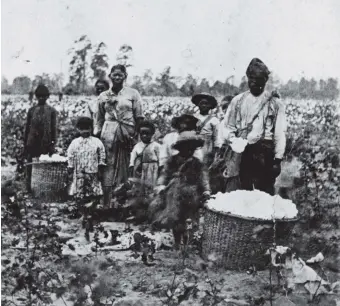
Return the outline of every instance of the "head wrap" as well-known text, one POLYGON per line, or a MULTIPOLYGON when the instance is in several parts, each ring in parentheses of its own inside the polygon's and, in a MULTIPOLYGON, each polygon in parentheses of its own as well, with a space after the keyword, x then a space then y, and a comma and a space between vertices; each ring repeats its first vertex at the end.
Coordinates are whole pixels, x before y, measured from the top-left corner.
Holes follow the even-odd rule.
POLYGON ((248 78, 251 77, 263 77, 267 79, 268 79, 270 72, 268 68, 260 59, 256 58, 255 58, 253 59, 252 59, 246 71, 246 74, 248 78))
POLYGON ((38 85, 35 91, 35 95, 41 97, 45 97, 50 95, 50 93, 48 89, 45 85, 41 84, 39 85, 38 85))

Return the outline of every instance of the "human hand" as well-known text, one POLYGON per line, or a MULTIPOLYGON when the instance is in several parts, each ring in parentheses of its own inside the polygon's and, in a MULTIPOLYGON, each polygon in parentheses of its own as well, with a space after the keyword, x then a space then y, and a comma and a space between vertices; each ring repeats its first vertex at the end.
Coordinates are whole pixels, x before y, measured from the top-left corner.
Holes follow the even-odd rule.
POLYGON ((275 178, 276 178, 280 175, 281 171, 281 159, 274 159, 274 162, 272 170, 273 176, 275 178))

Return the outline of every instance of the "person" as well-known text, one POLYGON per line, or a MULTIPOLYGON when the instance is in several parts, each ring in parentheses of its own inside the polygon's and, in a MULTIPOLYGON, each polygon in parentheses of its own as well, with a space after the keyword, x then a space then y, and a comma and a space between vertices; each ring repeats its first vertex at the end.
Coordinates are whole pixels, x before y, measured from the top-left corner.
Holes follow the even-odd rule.
POLYGON ((259 58, 255 58, 251 60, 246 72, 248 82, 249 90, 236 96, 231 102, 224 119, 225 137, 228 142, 233 142, 237 138, 242 138, 246 139, 248 143, 243 152, 234 159, 232 169, 227 175, 229 178, 239 175, 240 184, 240 188, 247 190, 257 189, 273 195, 275 181, 281 171, 281 163, 285 151, 286 139, 286 119, 284 106, 277 98, 279 97, 275 91, 270 92, 266 90, 266 85, 270 73, 266 65, 259 58))
MULTIPOLYGON (((93 133, 96 135, 97 134, 96 127, 96 116, 98 109, 98 101, 92 101, 92 100, 88 102, 84 101, 85 104, 86 102, 86 107, 82 115, 88 117, 92 119, 94 123, 93 129, 93 133)), ((95 92, 96 96, 98 96, 103 92, 107 90, 109 90, 110 87, 109 82, 104 79, 98 79, 95 84, 94 87, 95 92)))
POLYGON ((67 151, 68 163, 68 170, 69 174, 72 178, 69 194, 74 197, 84 214, 83 225, 86 229, 87 239, 89 232, 93 228, 91 216, 94 206, 91 207, 91 209, 87 209, 86 204, 91 201, 98 201, 103 194, 102 185, 101 186, 102 173, 106 165, 105 160, 106 157, 104 145, 98 138, 91 136, 92 132, 93 122, 91 118, 85 117, 80 117, 77 121, 76 127, 80 136, 72 141, 67 151))
POLYGON ((236 95, 228 95, 224 97, 221 102, 221 108, 224 113, 226 112, 232 100, 236 95))
POLYGON ((29 102, 32 102, 34 97, 34 92, 32 91, 29 92, 29 97, 28 98, 29 102))
POLYGON ((191 218, 193 224, 198 224, 199 213, 199 209, 202 205, 204 200, 208 199, 210 195, 210 188, 206 169, 201 161, 193 156, 196 149, 204 145, 204 140, 197 135, 195 131, 185 131, 181 133, 173 147, 178 153, 170 157, 162 171, 155 191, 160 194, 159 201, 155 201, 150 204, 149 212, 154 224, 172 228, 176 249, 180 246, 181 242, 188 243, 185 236, 186 230, 186 221, 191 218))
POLYGON ((63 93, 60 91, 58 94, 59 102, 61 102, 63 97, 63 93))
POLYGON ((197 127, 197 134, 201 136, 204 140, 203 155, 203 161, 205 165, 209 168, 214 159, 215 155, 219 149, 218 136, 218 130, 220 122, 216 116, 209 112, 217 107, 217 100, 211 95, 207 93, 200 93, 202 94, 197 94, 192 97, 192 103, 198 106, 200 112, 197 116, 198 120, 197 127))
POLYGON ((123 85, 127 77, 127 72, 125 66, 121 65, 115 65, 112 68, 109 76, 112 82, 112 86, 110 90, 105 91, 100 94, 98 100, 98 109, 96 127, 96 136, 100 137, 105 147, 107 156, 107 166, 104 171, 103 176, 104 198, 104 205, 109 206, 111 202, 112 188, 126 182, 128 178, 128 171, 130 159, 130 154, 137 141, 137 133, 139 124, 143 119, 142 104, 142 100, 138 91, 129 87, 123 85))
MULTIPOLYGON (((24 135, 24 156, 29 164, 32 162, 33 158, 37 158, 43 154, 53 154, 55 150, 55 146, 57 138, 57 110, 46 103, 50 95, 48 88, 44 85, 38 85, 35 91, 35 94, 38 104, 32 107, 28 110, 25 130, 24 135)), ((26 171, 27 178, 26 183, 28 192, 31 192, 31 184, 32 166, 28 165, 26 168, 27 172, 26 171)))
POLYGON ((131 154, 130 163, 130 176, 136 178, 141 179, 142 183, 142 187, 145 193, 151 193, 153 189, 156 184, 159 174, 159 160, 161 145, 155 141, 152 141, 152 138, 155 133, 155 126, 152 122, 148 121, 143 121, 139 126, 139 132, 141 141, 136 144, 133 149, 131 154))
MULTIPOLYGON (((191 115, 187 114, 183 114, 180 116, 172 118, 171 125, 173 131, 165 135, 163 139, 163 143, 161 147, 160 156, 160 168, 163 168, 167 161, 170 157, 177 154, 178 152, 172 148, 176 142, 179 136, 182 132, 189 131, 196 131, 198 119, 191 115)), ((203 153, 201 148, 198 148, 193 155, 201 161, 203 160, 203 153)))

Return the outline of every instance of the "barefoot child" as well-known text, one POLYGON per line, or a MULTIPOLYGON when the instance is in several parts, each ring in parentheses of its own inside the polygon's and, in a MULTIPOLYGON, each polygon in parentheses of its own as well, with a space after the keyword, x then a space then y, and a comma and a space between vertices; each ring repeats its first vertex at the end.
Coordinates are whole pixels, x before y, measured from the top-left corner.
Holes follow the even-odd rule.
POLYGON ((202 200, 207 199, 210 194, 210 190, 207 172, 201 161, 192 155, 197 148, 203 146, 204 141, 197 136, 195 131, 188 131, 181 133, 173 148, 179 152, 167 161, 158 182, 157 192, 163 194, 162 198, 164 202, 160 207, 150 207, 150 213, 153 214, 155 223, 162 226, 172 228, 175 242, 176 249, 180 246, 181 242, 188 243, 185 236, 186 230, 186 222, 189 218, 197 225, 199 216, 199 209, 202 205, 202 200), (163 206, 165 208, 159 212, 156 211, 163 206))
POLYGON ((133 149, 131 154, 129 170, 130 176, 141 179, 144 192, 148 193, 152 192, 153 188, 156 184, 159 172, 160 150, 161 145, 155 141, 152 141, 152 138, 155 133, 155 127, 153 123, 149 121, 143 121, 139 126, 139 133, 141 141, 136 144, 133 149))
POLYGON ((205 165, 209 168, 214 159, 215 155, 219 149, 218 136, 219 121, 217 117, 209 112, 217 107, 217 101, 212 95, 205 93, 193 95, 192 101, 199 109, 200 113, 197 117, 199 121, 197 125, 197 134, 201 136, 204 140, 203 155, 203 161, 205 165))
POLYGON ((79 117, 76 127, 80 135, 80 136, 72 141, 68 149, 68 169, 71 176, 72 174, 72 182, 69 194, 75 198, 84 214, 83 228, 87 224, 86 233, 88 239, 89 230, 92 230, 92 225, 91 216, 88 216, 91 209, 87 209, 85 204, 93 201, 97 202, 103 194, 101 183, 101 179, 103 168, 105 165, 105 151, 103 143, 98 138, 91 136, 93 124, 93 120, 87 117, 79 117))
MULTIPOLYGON (((24 139, 24 155, 29 164, 33 159, 38 157, 43 154, 48 154, 52 155, 54 152, 57 135, 57 110, 46 103, 50 95, 48 88, 44 85, 40 85, 35 89, 35 94, 38 104, 32 107, 28 111, 24 139)), ((31 192, 31 180, 32 166, 27 166, 27 191, 31 192)))

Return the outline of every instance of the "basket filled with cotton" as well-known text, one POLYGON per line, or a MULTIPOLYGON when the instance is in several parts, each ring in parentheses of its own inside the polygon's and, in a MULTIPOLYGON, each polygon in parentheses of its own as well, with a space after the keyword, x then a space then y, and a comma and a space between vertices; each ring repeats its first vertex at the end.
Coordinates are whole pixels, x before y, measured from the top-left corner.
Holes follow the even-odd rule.
POLYGON ((31 186, 32 192, 34 197, 40 200, 50 202, 50 201, 57 202, 61 202, 67 200, 67 182, 68 178, 67 169, 67 158, 54 153, 52 156, 46 155, 41 155, 38 161, 31 163, 32 169, 32 177, 31 186))
POLYGON ((219 193, 213 198, 208 201, 205 206, 204 227, 202 239, 202 256, 206 259, 213 254, 217 266, 232 270, 245 270, 254 265, 257 269, 264 269, 267 263, 266 250, 275 243, 288 245, 289 237, 297 220, 297 216, 298 212, 295 205, 292 201, 283 199, 279 195, 273 196, 257 190, 249 191, 239 190, 228 193, 219 193))

